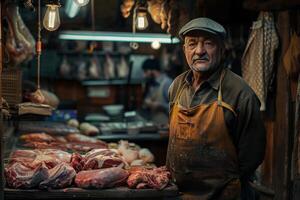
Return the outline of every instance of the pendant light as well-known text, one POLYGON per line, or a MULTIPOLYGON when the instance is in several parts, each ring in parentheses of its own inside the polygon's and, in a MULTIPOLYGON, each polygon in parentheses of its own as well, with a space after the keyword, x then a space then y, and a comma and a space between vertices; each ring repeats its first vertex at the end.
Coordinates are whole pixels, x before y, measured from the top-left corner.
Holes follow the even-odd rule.
POLYGON ((136 23, 136 28, 140 30, 143 30, 147 28, 148 26, 147 11, 146 7, 144 7, 140 6, 140 8, 139 6, 137 10, 136 23))
POLYGON ((58 0, 56 3, 46 4, 47 9, 43 19, 43 24, 44 28, 50 31, 54 31, 58 29, 60 25, 60 19, 59 12, 60 4, 58 0))

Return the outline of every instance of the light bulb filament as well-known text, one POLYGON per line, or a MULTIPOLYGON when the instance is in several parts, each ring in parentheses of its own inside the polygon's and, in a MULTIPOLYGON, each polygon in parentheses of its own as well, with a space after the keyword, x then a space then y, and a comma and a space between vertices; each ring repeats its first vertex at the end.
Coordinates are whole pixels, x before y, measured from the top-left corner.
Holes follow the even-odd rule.
POLYGON ((54 28, 55 20, 56 16, 55 12, 51 11, 49 13, 49 18, 48 25, 50 28, 54 28))
POLYGON ((144 16, 138 16, 137 23, 138 21, 137 26, 138 24, 138 28, 145 28, 145 20, 144 16))

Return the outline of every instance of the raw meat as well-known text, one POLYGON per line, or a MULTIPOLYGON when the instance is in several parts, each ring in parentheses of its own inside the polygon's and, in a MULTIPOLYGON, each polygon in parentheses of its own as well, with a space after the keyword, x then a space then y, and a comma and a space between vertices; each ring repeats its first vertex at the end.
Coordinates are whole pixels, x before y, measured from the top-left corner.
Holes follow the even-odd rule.
POLYGON ((39 183, 44 180, 47 179, 48 175, 48 168, 42 163, 41 163, 37 166, 34 168, 29 167, 17 162, 12 164, 5 167, 5 173, 6 181, 8 186, 14 188, 32 188, 38 186, 39 183))
POLYGON ((91 144, 97 146, 99 147, 97 148, 107 148, 107 144, 104 142, 100 140, 86 136, 80 134, 72 133, 73 134, 69 134, 66 136, 66 140, 67 138, 68 142, 72 142, 80 144, 91 144))
POLYGON ((56 139, 50 135, 45 133, 26 133, 28 134, 24 134, 20 136, 20 139, 26 142, 48 142, 46 143, 54 142, 56 139))
POLYGON ((151 169, 139 168, 135 168, 137 169, 131 171, 130 175, 127 180, 127 183, 130 188, 135 188, 139 189, 146 188, 151 188, 158 189, 160 190, 164 188, 168 185, 170 178, 170 174, 167 170, 166 167, 162 167, 158 168, 151 169))
POLYGON ((85 160, 81 155, 77 153, 73 153, 71 158, 71 162, 70 165, 74 168, 76 172, 78 172, 82 170, 84 166, 85 160))
POLYGON ((45 142, 40 142, 34 141, 32 142, 28 142, 23 145, 24 147, 28 147, 36 149, 55 149, 64 150, 64 151, 68 150, 68 144, 66 144, 59 142, 53 142, 49 143, 45 142))
POLYGON ((85 155, 85 159, 84 170, 95 169, 107 168, 114 167, 119 167, 121 168, 125 166, 126 164, 120 155, 113 151, 108 149, 95 149, 89 152, 85 155))
POLYGON ((112 156, 114 156, 118 154, 117 152, 116 152, 111 149, 94 149, 90 151, 85 154, 85 159, 90 159, 99 155, 112 156))
POLYGON ((62 162, 69 163, 71 162, 71 154, 68 153, 64 151, 53 149, 44 149, 42 150, 17 150, 14 152, 12 154, 9 162, 10 164, 19 162, 26 166, 31 168, 35 168, 42 163, 44 163, 48 168, 52 168, 56 166, 58 164, 62 162))
POLYGON ((111 167, 113 168, 102 169, 96 170, 82 171, 77 174, 75 180, 75 182, 78 187, 85 188, 107 188, 122 185, 126 180, 129 174, 127 171, 117 167, 111 167))
POLYGON ((48 177, 48 178, 40 183, 39 186, 40 189, 47 189, 51 188, 55 189, 64 188, 71 185, 75 176, 76 176, 76 171, 72 167, 65 163, 60 163, 53 168, 48 171, 49 176, 48 177))
POLYGON ((35 41, 33 37, 24 23, 21 17, 19 11, 19 7, 16 5, 18 4, 8 3, 5 7, 4 11, 4 15, 8 22, 8 27, 6 44, 5 46, 7 51, 9 55, 9 59, 10 65, 15 66, 16 66, 25 61, 28 61, 32 59, 34 54, 35 54, 35 41))

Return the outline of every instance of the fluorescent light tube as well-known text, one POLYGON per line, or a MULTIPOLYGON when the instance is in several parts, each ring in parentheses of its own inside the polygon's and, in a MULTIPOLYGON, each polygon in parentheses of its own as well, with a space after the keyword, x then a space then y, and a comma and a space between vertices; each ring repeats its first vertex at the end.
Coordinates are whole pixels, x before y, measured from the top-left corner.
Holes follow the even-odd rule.
POLYGON ((66 40, 76 40, 97 41, 105 41, 126 42, 132 42, 147 43, 151 43, 155 41, 157 42, 164 43, 179 43, 180 40, 174 36, 171 40, 171 36, 166 34, 154 33, 136 33, 134 34, 130 32, 114 32, 92 31, 62 31, 59 35, 59 39, 66 40))

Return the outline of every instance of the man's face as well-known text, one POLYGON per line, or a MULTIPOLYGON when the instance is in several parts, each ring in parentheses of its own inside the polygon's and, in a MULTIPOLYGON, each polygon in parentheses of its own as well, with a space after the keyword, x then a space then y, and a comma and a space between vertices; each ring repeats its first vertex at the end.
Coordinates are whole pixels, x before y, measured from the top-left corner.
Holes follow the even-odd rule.
POLYGON ((219 40, 215 37, 205 32, 197 31, 192 32, 192 33, 185 36, 184 47, 183 47, 187 62, 191 69, 196 72, 204 72, 213 71, 217 68, 220 63, 222 55, 221 44, 219 40))
POLYGON ((144 76, 147 83, 151 85, 155 83, 155 77, 153 71, 154 70, 144 70, 144 76))

